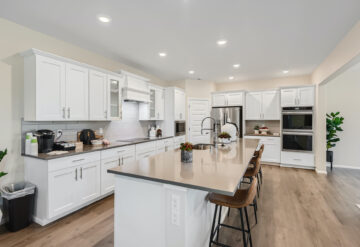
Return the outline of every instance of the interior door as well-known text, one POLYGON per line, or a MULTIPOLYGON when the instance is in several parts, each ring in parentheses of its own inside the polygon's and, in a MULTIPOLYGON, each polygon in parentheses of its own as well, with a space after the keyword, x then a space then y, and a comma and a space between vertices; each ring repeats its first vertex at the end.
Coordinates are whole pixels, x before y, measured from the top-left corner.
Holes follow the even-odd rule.
MULTIPOLYGON (((210 116, 210 109, 209 100, 203 99, 190 99, 189 102, 189 138, 190 142, 194 144, 199 143, 210 143, 210 131, 209 130, 203 131, 203 134, 201 134, 201 123, 203 119, 210 116)), ((204 128, 209 129, 210 127, 210 119, 208 119, 204 121, 203 129, 204 128)))
POLYGON ((88 111, 88 105, 89 107, 88 98, 88 85, 89 87, 88 69, 76 65, 70 64, 66 64, 66 91, 67 119, 72 120, 89 120, 88 111))
POLYGON ((282 89, 281 92, 281 107, 291 107, 296 106, 297 96, 297 89, 295 88, 291 88, 289 89, 282 89))
POLYGON ((107 107, 107 75, 103 73, 96 71, 90 71, 89 74, 89 104, 90 120, 106 120, 108 116, 107 107))
POLYGON ((76 195, 75 195, 77 187, 78 177, 77 171, 77 167, 73 167, 71 168, 65 169, 49 173, 49 218, 53 217, 60 214, 68 211, 76 206, 78 201, 76 195))
POLYGON ((299 87, 298 92, 299 98, 298 96, 299 102, 299 106, 313 106, 314 104, 314 87, 307 87, 305 88, 300 88, 299 87))
POLYGON ((78 196, 81 204, 85 203, 99 196, 100 194, 100 161, 97 161, 82 165, 79 168, 79 185, 78 196))
POLYGON ((55 120, 65 120, 65 63, 49 58, 44 57, 40 56, 36 56, 36 92, 37 90, 36 118, 38 120, 46 120, 50 121, 55 120))
POLYGON ((279 95, 278 91, 268 91, 262 93, 262 105, 263 119, 268 120, 280 120, 280 108, 279 95))
POLYGON ((262 103, 261 105, 262 99, 262 93, 260 92, 252 92, 246 94, 246 119, 251 120, 257 120, 262 119, 262 103))

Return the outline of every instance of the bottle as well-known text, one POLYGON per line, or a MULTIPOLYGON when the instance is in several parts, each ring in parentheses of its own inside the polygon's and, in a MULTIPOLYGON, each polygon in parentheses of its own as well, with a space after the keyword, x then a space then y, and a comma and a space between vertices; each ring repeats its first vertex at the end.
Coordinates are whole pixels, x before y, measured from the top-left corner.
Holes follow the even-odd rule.
POLYGON ((31 140, 31 146, 30 150, 31 148, 31 152, 30 154, 34 156, 37 156, 38 154, 38 144, 36 136, 35 138, 34 136, 31 140))
POLYGON ((26 133, 25 142, 25 154, 30 155, 31 153, 31 140, 33 137, 32 133, 30 132, 28 133, 26 133))
POLYGON ((151 127, 149 134, 149 137, 155 137, 156 134, 155 127, 151 127))

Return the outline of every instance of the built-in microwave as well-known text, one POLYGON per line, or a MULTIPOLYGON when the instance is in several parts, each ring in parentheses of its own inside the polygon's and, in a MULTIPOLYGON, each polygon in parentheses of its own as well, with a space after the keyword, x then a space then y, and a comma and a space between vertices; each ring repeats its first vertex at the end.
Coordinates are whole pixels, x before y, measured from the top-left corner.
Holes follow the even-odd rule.
POLYGON ((286 107, 282 109, 282 130, 285 131, 293 131, 308 132, 313 130, 313 112, 312 107, 286 107))
POLYGON ((312 152, 313 150, 313 133, 309 132, 283 132, 282 135, 282 139, 283 151, 293 151, 312 152))
POLYGON ((185 135, 186 131, 186 122, 184 121, 175 121, 175 127, 174 125, 175 132, 175 136, 185 135))

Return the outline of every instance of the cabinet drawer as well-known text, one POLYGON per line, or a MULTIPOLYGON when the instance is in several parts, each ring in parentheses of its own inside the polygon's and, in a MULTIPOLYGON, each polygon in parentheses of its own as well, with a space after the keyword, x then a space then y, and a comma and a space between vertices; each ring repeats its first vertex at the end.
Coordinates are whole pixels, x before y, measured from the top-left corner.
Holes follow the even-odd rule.
POLYGON ((49 161, 48 167, 48 171, 50 172, 59 170, 75 166, 77 166, 100 160, 100 153, 99 151, 97 152, 93 152, 66 157, 52 160, 49 161))
POLYGON ((166 148, 165 147, 165 141, 163 140, 159 140, 157 141, 156 142, 156 149, 166 148))
POLYGON ((151 150, 149 151, 138 153, 136 155, 136 160, 143 159, 143 158, 147 158, 156 154, 156 151, 155 150, 151 150))
POLYGON ((174 143, 176 143, 177 145, 181 145, 180 144, 185 142, 186 141, 185 134, 184 136, 180 136, 174 137, 174 143))
POLYGON ((290 152, 281 151, 281 163, 287 165, 285 164, 298 166, 305 167, 314 167, 314 154, 312 153, 291 152, 290 152))
POLYGON ((261 137, 260 139, 260 143, 263 144, 278 144, 280 147, 280 138, 278 137, 261 137))
POLYGON ((135 154, 135 145, 128 145, 130 146, 125 146, 117 148, 110 149, 102 151, 101 152, 101 159, 106 159, 111 157, 115 157, 122 156, 125 154, 131 154, 129 153, 135 154))
POLYGON ((170 139, 165 139, 164 142, 165 146, 173 146, 174 145, 174 141, 173 138, 168 138, 170 139))
POLYGON ((136 155, 149 152, 157 150, 156 149, 156 143, 155 141, 151 141, 151 142, 142 143, 140 144, 136 144, 136 155))

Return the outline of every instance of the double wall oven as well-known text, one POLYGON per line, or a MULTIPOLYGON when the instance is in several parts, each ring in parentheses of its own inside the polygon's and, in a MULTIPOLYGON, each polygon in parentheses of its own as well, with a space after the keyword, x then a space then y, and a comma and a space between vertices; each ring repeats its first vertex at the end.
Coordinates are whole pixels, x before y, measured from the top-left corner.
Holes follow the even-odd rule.
POLYGON ((284 107, 282 110, 282 147, 283 151, 290 151, 313 152, 313 111, 312 107, 284 107))

